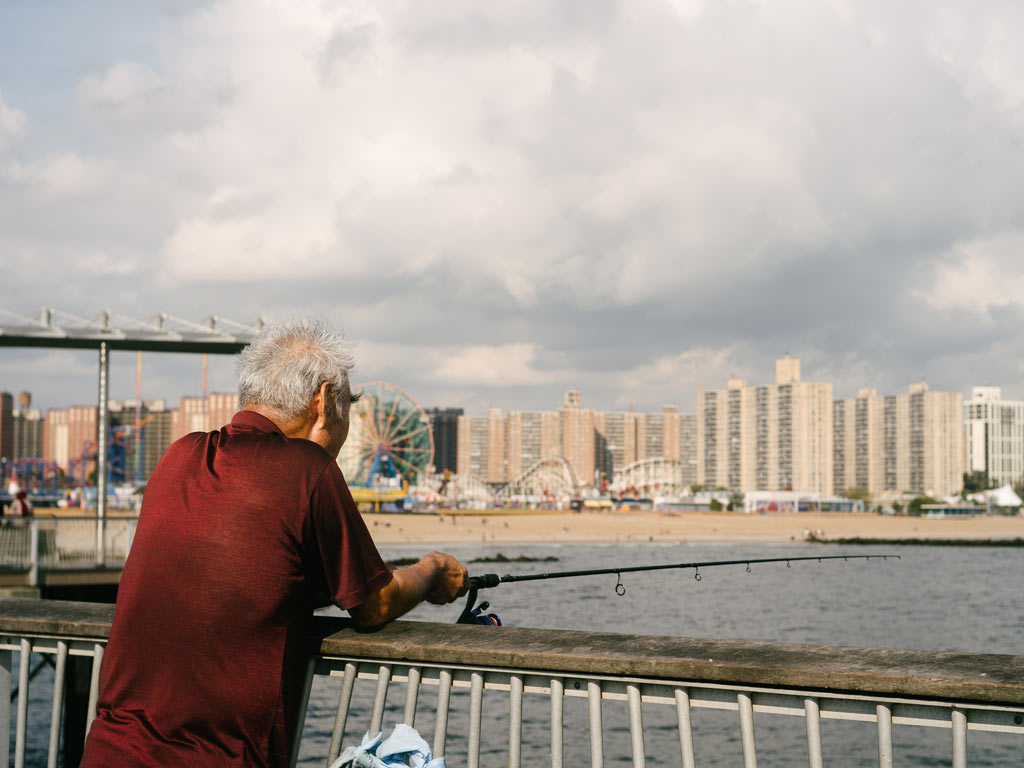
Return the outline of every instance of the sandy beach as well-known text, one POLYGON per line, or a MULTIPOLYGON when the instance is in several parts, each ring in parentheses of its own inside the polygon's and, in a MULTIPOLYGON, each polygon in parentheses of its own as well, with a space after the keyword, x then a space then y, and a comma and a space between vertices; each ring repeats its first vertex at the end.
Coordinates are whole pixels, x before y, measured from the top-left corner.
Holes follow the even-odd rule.
POLYGON ((453 514, 363 514, 370 531, 378 545, 421 544, 436 546, 448 543, 507 543, 648 541, 669 542, 702 541, 757 542, 802 541, 806 531, 818 531, 827 539, 853 538, 892 539, 963 539, 967 540, 1024 538, 1024 517, 987 516, 964 519, 933 519, 913 517, 890 517, 871 514, 800 514, 764 516, 735 513, 686 513, 675 516, 661 516, 654 512, 592 513, 516 511, 508 510, 462 511, 453 514))

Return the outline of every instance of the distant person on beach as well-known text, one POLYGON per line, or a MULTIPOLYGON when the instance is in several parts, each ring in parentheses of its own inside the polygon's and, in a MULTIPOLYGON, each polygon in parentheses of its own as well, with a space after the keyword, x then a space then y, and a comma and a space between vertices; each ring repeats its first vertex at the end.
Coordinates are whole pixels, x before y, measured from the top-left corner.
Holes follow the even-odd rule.
POLYGON ((434 552, 409 567, 393 570, 384 564, 356 507, 336 461, 349 427, 351 353, 339 334, 318 323, 304 320, 272 327, 255 339, 238 357, 240 410, 222 430, 187 435, 172 445, 159 462, 147 486, 137 531, 121 580, 113 624, 101 669, 97 714, 86 743, 83 768, 106 766, 287 766, 303 689, 306 632, 314 608, 332 603, 348 611, 358 626, 386 624, 423 601, 446 605, 468 591, 467 569, 452 556, 434 552))
POLYGON ((23 490, 18 490, 10 506, 11 517, 32 517, 34 512, 33 506, 27 497, 27 493, 23 490))

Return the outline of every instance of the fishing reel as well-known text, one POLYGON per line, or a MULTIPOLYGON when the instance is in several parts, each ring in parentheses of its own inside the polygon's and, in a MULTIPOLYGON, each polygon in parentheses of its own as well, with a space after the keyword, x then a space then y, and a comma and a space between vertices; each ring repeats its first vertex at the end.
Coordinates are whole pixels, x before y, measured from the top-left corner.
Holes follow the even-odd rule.
POLYGON ((469 602, 466 607, 457 619, 457 624, 473 624, 489 626, 502 626, 502 622, 499 616, 493 613, 484 613, 489 607, 488 601, 483 601, 475 608, 470 608, 473 602, 469 602))
POLYGON ((470 582, 471 586, 467 596, 467 603, 455 623, 460 624, 470 624, 490 626, 502 626, 502 621, 496 613, 486 613, 490 602, 484 601, 474 607, 480 588, 497 586, 499 582, 498 577, 492 573, 478 577, 471 577, 470 582))

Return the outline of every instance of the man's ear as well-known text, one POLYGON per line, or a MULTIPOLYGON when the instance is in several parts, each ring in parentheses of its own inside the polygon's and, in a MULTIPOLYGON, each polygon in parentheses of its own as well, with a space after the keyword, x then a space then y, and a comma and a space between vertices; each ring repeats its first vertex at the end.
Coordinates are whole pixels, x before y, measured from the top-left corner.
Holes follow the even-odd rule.
POLYGON ((316 413, 317 424, 321 429, 327 424, 330 405, 329 399, 331 396, 331 384, 325 381, 321 383, 319 390, 314 396, 313 403, 316 413))

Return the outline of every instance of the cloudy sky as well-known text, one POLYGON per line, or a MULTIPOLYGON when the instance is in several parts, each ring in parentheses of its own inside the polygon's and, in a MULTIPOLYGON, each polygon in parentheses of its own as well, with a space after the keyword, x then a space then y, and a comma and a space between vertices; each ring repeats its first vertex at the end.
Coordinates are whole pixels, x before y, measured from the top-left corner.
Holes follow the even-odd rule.
MULTIPOLYGON (((558 407, 565 388, 580 388, 584 405, 600 409, 694 407, 696 386, 722 387, 731 372, 757 384, 774 380, 773 359, 787 352, 802 359, 804 379, 833 381, 837 397, 869 384, 889 394, 925 377, 933 388, 965 391, 986 379, 1023 398, 1024 306, 1024 8, 1019 2, 883 0, 469 0, 334 2, 323 0, 132 3, 4 0, 0 13, 0 309, 36 318, 42 305, 91 319, 102 309, 143 320, 160 311, 195 321, 212 314, 242 322, 298 311, 320 315, 343 327, 358 351, 357 381, 384 379, 400 384, 426 405, 462 405, 469 411, 558 407)), ((0 349, 0 390, 31 390, 42 407, 96 402, 95 354, 0 349)), ((148 355, 143 397, 173 399, 201 391, 200 361, 194 356, 148 355)), ((135 355, 114 355, 112 396, 134 396, 135 355)), ((234 389, 231 360, 210 359, 210 390, 234 389)))

